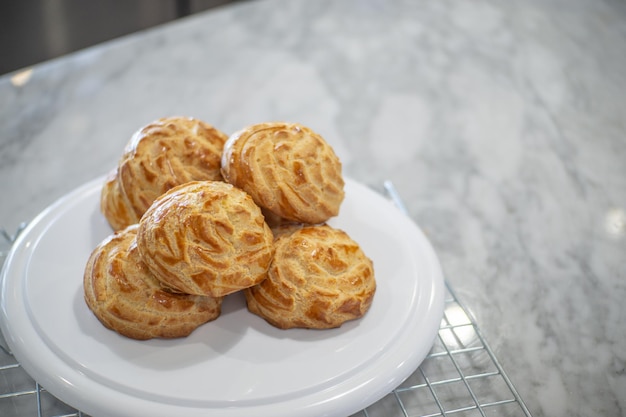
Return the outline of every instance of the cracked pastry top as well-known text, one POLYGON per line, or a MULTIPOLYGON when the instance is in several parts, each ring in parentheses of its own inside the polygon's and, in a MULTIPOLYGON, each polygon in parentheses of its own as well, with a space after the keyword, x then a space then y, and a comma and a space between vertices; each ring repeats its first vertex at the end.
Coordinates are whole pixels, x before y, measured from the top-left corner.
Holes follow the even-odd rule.
POLYGON ((318 134, 307 127, 296 123, 273 122, 253 125, 239 131, 230 136, 224 146, 221 162, 221 171, 225 180, 249 193, 258 205, 279 217, 292 221, 313 224, 322 223, 337 215, 344 196, 344 185, 341 162, 330 145, 318 134))

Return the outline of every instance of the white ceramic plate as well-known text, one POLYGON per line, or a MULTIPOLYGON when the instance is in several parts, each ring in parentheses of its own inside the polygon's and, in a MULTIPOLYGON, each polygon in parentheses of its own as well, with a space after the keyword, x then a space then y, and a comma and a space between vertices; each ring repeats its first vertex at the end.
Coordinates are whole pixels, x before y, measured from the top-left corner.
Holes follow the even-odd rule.
POLYGON ((347 323, 338 329, 320 331, 299 329, 279 330, 248 312, 241 294, 230 295, 224 302, 222 315, 216 320, 201 327, 188 337, 174 340, 134 341, 103 328, 83 301, 82 277, 85 263, 93 248, 112 232, 98 209, 102 178, 81 187, 55 203, 38 216, 20 236, 6 262, 2 275, 2 329, 11 349, 26 371, 56 397, 94 416, 206 416, 243 417, 258 416, 291 417, 347 416, 371 404, 395 388, 417 368, 431 347, 442 317, 444 290, 441 268, 432 247, 418 227, 384 198, 366 187, 348 180, 341 214, 329 223, 346 231, 374 261, 377 289, 371 309, 362 319, 347 323))

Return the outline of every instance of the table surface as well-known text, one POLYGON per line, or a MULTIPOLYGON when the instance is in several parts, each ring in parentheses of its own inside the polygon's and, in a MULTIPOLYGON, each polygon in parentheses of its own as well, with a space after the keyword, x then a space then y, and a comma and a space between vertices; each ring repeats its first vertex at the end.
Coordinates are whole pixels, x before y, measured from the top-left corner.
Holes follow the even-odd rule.
POLYGON ((472 314, 531 413, 537 416, 618 416, 626 410, 626 186, 626 2, 615 0, 454 1, 260 0, 221 8, 129 36, 35 66, 32 70, 0 76, 0 226, 10 231, 74 188, 113 169, 133 131, 154 119, 172 115, 196 116, 229 133, 253 123, 283 119, 303 123, 323 135, 342 159, 345 175, 369 185, 394 182, 412 217, 428 235, 440 258, 446 278, 472 314))

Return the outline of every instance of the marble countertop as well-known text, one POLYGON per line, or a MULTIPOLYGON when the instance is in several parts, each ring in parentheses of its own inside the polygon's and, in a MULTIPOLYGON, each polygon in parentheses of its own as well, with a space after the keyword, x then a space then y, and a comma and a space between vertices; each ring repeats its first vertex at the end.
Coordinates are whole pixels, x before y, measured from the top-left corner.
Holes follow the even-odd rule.
POLYGON ((230 133, 246 125, 269 120, 299 121, 322 134, 334 147, 343 162, 344 174, 369 185, 391 179, 406 202, 412 217, 429 236, 441 260, 445 276, 472 313, 533 416, 620 416, 626 411, 626 3, 618 0, 447 1, 259 0, 218 9, 97 46, 0 79, 0 226, 11 231, 61 196, 114 167, 126 142, 137 128, 158 117, 177 115, 196 116, 230 133))

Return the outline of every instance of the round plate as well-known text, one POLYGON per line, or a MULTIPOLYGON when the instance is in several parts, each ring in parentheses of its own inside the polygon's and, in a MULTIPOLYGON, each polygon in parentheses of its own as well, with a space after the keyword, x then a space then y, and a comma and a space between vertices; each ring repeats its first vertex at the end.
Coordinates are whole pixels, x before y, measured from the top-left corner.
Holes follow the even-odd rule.
POLYGON ((241 417, 258 416, 291 417, 346 416, 368 406, 393 390, 417 368, 431 347, 443 314, 444 286, 439 262, 430 244, 418 227, 384 198, 368 188, 350 180, 346 180, 346 196, 339 216, 328 222, 333 226, 345 230, 374 262, 377 289, 371 309, 364 317, 332 330, 277 329, 247 311, 241 293, 226 297, 220 318, 200 327, 188 337, 172 340, 137 341, 123 337, 101 325, 84 303, 82 281, 84 268, 91 250, 112 232, 99 210, 100 191, 103 179, 99 178, 75 190, 42 212, 19 237, 6 261, 2 274, 2 330, 13 353, 28 373, 50 392, 63 401, 93 416, 207 416, 241 417))

